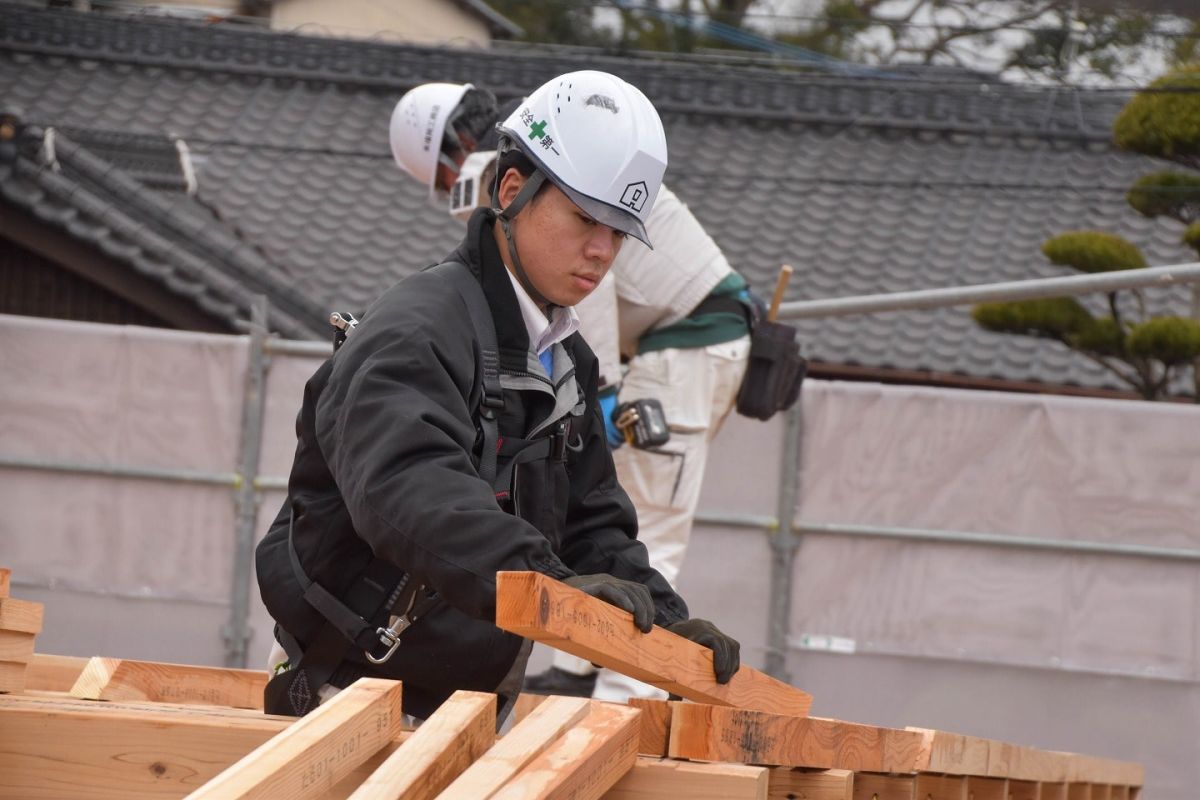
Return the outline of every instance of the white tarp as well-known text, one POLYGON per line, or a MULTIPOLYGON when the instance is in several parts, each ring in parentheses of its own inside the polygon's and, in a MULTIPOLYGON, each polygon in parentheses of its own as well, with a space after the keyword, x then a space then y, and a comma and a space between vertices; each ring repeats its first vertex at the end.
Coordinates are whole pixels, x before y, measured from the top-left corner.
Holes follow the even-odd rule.
MULTIPOLYGON (((1200 760, 1179 757, 1200 738, 1200 561, 951 543, 899 541, 834 533, 804 533, 793 567, 787 662, 797 683, 815 694, 814 713, 876 724, 919 725, 1148 762, 1148 797, 1185 800, 1200 779, 1200 760)), ((233 487, 14 467, 13 460, 193 471, 227 477, 238 471, 249 338, 0 317, 0 465, 0 564, 13 569, 14 594, 47 603, 39 651, 217 664, 225 659, 236 519, 233 487)), ((1200 408, 1184 405, 809 381, 803 391, 802 459, 795 516, 798 523, 862 525, 1200 550, 1200 408)), ((681 588, 695 615, 714 619, 742 641, 746 663, 764 665, 770 603, 771 537, 751 527, 700 525, 681 576, 681 588)), ((714 443, 701 510, 768 518, 777 515, 784 420, 759 423, 734 417, 714 443)), ((285 478, 294 450, 294 422, 304 383, 320 360, 272 355, 267 380, 260 477, 285 478)), ((271 626, 252 586, 250 663, 257 666, 266 650, 271 626)), ((260 498, 258 536, 275 515, 283 493, 269 490, 260 498)))

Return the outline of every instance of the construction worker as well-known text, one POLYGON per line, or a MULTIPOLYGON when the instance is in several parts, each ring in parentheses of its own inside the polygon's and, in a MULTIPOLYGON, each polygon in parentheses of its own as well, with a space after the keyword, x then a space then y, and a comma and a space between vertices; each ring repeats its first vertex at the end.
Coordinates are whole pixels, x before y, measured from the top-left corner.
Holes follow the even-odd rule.
POLYGON ((606 72, 567 73, 542 86, 502 123, 493 206, 472 214, 463 241, 444 263, 406 278, 384 293, 306 386, 287 500, 255 555, 262 600, 278 624, 266 711, 304 715, 325 695, 365 674, 401 679, 405 713, 424 719, 456 689, 495 691, 503 721, 520 688, 531 643, 494 627, 496 571, 532 569, 628 610, 642 632, 655 623, 713 649, 715 679, 727 683, 739 666, 738 643, 704 620, 690 619, 686 604, 648 561, 630 500, 618 484, 598 405, 596 358, 578 333, 573 307, 599 284, 619 250, 651 243, 644 225, 666 165, 666 142, 657 112, 640 91, 606 72))
POLYGON ((480 139, 491 131, 497 119, 496 100, 490 92, 468 84, 428 83, 416 87, 405 94, 395 106, 390 122, 389 138, 394 159, 401 168, 420 183, 428 186, 431 199, 442 198, 454 184, 465 158, 475 150, 480 139))
MULTIPOLYGON (((618 254, 602 286, 577 306, 582 333, 600 360, 602 414, 614 453, 618 477, 637 509, 640 540, 646 545, 652 565, 675 587, 690 538, 710 443, 734 406, 750 352, 746 303, 747 285, 684 203, 663 185, 645 224, 655 244, 654 249, 627 247, 618 254), (627 436, 615 424, 622 410, 647 397, 660 402, 670 433, 670 441, 652 447, 624 446, 627 436)), ((525 691, 552 694, 574 694, 621 702, 631 697, 665 698, 663 691, 609 670, 598 671, 587 661, 556 650, 551 668, 526 679, 525 691)), ((493 136, 480 140, 481 149, 470 155, 450 196, 450 212, 461 219, 485 197, 495 158, 493 136)))

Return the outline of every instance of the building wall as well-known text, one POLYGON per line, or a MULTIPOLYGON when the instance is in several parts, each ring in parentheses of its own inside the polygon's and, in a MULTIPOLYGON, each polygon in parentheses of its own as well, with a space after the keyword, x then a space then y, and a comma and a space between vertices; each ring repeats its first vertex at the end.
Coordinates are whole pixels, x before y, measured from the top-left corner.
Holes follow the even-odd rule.
POLYGON ((36 253, 30 251, 7 239, 0 238, 0 313, 78 321, 153 327, 175 327, 158 316, 36 253))
POLYGON ((484 21, 450 0, 340 0, 334 3, 323 0, 279 0, 272 7, 271 26, 275 30, 296 31, 306 34, 365 38, 411 43, 487 47, 491 41, 490 33, 484 21))

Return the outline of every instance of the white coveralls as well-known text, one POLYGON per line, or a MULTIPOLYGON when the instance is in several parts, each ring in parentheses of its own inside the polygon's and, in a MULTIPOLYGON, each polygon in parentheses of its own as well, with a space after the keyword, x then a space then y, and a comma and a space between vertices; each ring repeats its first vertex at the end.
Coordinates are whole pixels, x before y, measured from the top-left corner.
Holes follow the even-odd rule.
MULTIPOLYGON (((670 441, 656 452, 625 445, 613 452, 618 478, 637 510, 640 539, 648 549, 650 563, 675 587, 691 533, 710 442, 733 407, 749 355, 749 337, 695 348, 670 348, 637 354, 638 342, 644 333, 671 325, 687 317, 732 270, 718 246, 677 196, 663 185, 646 225, 654 250, 626 241, 605 279, 576 309, 581 321, 581 332, 600 360, 601 386, 620 382, 618 402, 654 397, 661 402, 670 430, 670 441), (629 359, 625 376, 621 379, 619 357, 622 352, 629 359)), ((631 697, 666 698, 664 691, 603 668, 599 673, 593 698, 621 702, 631 697)), ((587 661, 556 651, 554 666, 576 674, 587 674, 592 668, 587 661)))

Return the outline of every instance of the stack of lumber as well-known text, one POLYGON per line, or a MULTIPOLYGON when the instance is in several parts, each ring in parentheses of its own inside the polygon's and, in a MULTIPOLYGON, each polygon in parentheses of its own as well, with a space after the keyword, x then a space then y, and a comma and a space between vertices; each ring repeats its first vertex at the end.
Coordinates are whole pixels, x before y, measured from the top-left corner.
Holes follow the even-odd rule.
POLYGON ((1144 771, 1136 764, 1054 752, 932 730, 887 728, 808 716, 809 695, 746 667, 725 687, 712 682, 709 651, 661 630, 639 635, 625 613, 541 576, 517 572, 500 576, 498 624, 668 688, 690 702, 640 701, 620 705, 567 697, 523 697, 512 729, 497 737, 495 695, 459 691, 415 731, 403 726, 401 683, 363 678, 301 720, 264 714, 261 709, 262 672, 100 658, 80 659, 35 655, 27 663, 24 690, 0 696, 0 799, 107 798, 256 798, 510 800, 549 798, 628 800, 717 800, 1128 800, 1139 797, 1144 771))
POLYGON ((41 631, 43 619, 43 606, 39 603, 12 598, 10 594, 10 569, 0 567, 0 693, 20 692, 25 688, 27 665, 33 656, 36 636, 41 631))

